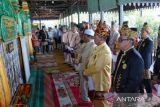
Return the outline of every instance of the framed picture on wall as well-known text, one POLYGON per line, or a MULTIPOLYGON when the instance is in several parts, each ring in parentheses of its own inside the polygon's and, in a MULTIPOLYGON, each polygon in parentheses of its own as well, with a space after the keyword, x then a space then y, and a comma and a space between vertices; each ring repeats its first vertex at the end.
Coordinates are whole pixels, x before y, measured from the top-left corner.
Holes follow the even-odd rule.
POLYGON ((22 78, 20 66, 19 56, 18 54, 17 41, 15 38, 14 40, 8 41, 2 44, 2 51, 3 49, 2 56, 3 60, 7 74, 7 75, 9 82, 11 90, 12 97, 15 93, 16 89, 19 84, 23 83, 22 78))
POLYGON ((22 50, 23 62, 24 64, 25 76, 26 81, 27 83, 30 77, 30 70, 29 61, 29 57, 27 57, 28 55, 28 40, 27 36, 22 37, 20 38, 22 50))

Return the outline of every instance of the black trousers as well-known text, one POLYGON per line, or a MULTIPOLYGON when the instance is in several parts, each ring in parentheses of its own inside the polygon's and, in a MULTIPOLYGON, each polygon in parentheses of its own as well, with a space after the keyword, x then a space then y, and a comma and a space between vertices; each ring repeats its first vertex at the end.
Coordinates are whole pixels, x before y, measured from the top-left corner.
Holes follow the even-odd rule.
POLYGON ((55 49, 57 49, 58 41, 58 39, 56 38, 54 38, 55 42, 55 49))
POLYGON ((48 53, 49 51, 49 45, 44 45, 42 46, 43 54, 46 52, 48 53))
POLYGON ((36 58, 37 52, 39 52, 39 47, 35 47, 34 45, 33 49, 34 48, 33 54, 34 58, 34 60, 37 60, 37 56, 36 58))
POLYGON ((148 97, 152 97, 152 86, 151 79, 143 79, 143 80, 140 86, 140 93, 144 93, 144 87, 145 87, 147 94, 148 97))

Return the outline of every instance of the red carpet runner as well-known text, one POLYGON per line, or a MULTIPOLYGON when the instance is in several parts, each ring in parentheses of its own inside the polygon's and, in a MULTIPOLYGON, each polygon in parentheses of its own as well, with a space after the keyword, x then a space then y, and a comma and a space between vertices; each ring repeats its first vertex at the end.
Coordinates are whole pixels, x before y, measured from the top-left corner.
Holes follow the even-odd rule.
POLYGON ((55 107, 74 107, 72 106, 79 107, 92 107, 92 103, 86 103, 81 100, 79 94, 80 96, 79 87, 79 78, 77 77, 78 75, 74 73, 54 73, 53 75, 52 73, 51 79, 52 83, 53 93, 55 103, 55 107))
MULTIPOLYGON (((52 83, 53 93, 55 105, 55 107, 74 107, 72 106, 77 107, 92 107, 92 103, 87 103, 83 102, 80 98, 79 83, 79 79, 78 74, 75 73, 75 72, 69 73, 56 73, 52 74, 51 79, 52 83), (62 96, 65 99, 61 99, 62 96), (59 81, 61 82, 56 82, 59 81)), ((160 103, 160 98, 156 96, 156 92, 157 91, 153 90, 153 96, 152 101, 147 103, 148 102, 142 102, 139 104, 137 104, 141 107, 153 107, 154 105, 158 105, 159 101, 160 103)), ((113 97, 113 96, 107 99, 107 101, 111 103, 108 104, 111 105, 108 107, 112 107, 113 97)), ((156 106, 156 107, 160 107, 160 106, 156 106)))

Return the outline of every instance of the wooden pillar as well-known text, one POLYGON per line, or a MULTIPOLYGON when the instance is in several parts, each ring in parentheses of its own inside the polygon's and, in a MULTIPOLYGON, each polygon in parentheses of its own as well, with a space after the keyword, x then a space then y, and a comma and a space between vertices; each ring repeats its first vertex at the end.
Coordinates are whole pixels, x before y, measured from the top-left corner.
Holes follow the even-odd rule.
POLYGON ((62 18, 63 18, 61 13, 61 20, 60 18, 61 22, 61 26, 63 22, 62 23, 62 18))
POLYGON ((41 27, 42 23, 41 25, 41 19, 39 19, 40 27, 38 28, 42 29, 42 25, 41 27))
POLYGON ((120 27, 123 23, 124 17, 123 5, 120 5, 119 8, 119 25, 120 27))
POLYGON ((68 16, 66 16, 65 21, 66 21, 66 25, 70 25, 68 23, 68 16))
POLYGON ((73 22, 73 16, 72 7, 72 5, 70 9, 71 13, 71 22, 73 22))
POLYGON ((68 25, 67 24, 66 18, 67 20, 66 16, 66 12, 64 12, 64 25, 68 25))
POLYGON ((79 5, 79 1, 77 4, 77 9, 78 19, 78 23, 80 23, 80 16, 79 5))
POLYGON ((70 25, 70 17, 69 19, 70 12, 68 8, 67 10, 67 16, 68 28, 70 25))
POLYGON ((100 18, 103 23, 104 20, 104 12, 102 10, 100 13, 100 18))
POLYGON ((64 21, 64 12, 63 15, 63 26, 65 22, 64 21))
POLYGON ((67 15, 65 15, 65 25, 68 25, 68 22, 67 15))
POLYGON ((92 13, 88 13, 89 15, 89 23, 92 23, 92 13))
POLYGON ((70 28, 70 17, 68 13, 68 25, 70 28))
POLYGON ((58 24, 59 26, 61 22, 60 18, 60 15, 59 14, 58 24))
POLYGON ((143 10, 144 9, 140 8, 140 17, 144 16, 143 15, 143 10))
POLYGON ((71 24, 73 21, 73 17, 71 13, 70 19, 70 23, 71 21, 70 26, 71 28, 71 24))
POLYGON ((64 25, 67 25, 66 19, 66 15, 64 18, 64 25))

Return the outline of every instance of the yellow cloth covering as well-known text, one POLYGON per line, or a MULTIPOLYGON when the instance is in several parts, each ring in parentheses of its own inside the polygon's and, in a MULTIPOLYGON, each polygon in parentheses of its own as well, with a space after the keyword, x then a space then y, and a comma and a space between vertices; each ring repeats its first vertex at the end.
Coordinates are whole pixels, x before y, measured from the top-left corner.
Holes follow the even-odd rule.
POLYGON ((33 54, 33 48, 31 39, 31 35, 28 34, 28 42, 29 52, 32 57, 33 54))
POLYGON ((11 95, 10 88, 7 76, 4 66, 3 61, 1 55, 0 56, 0 107, 8 107, 11 100, 11 95))

